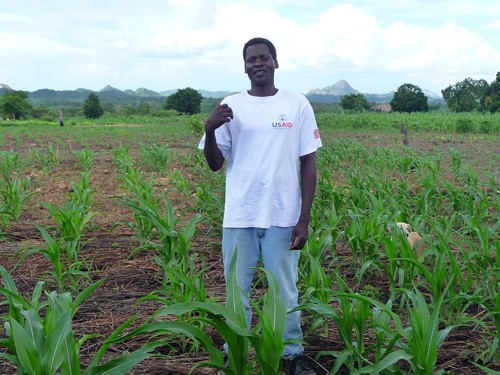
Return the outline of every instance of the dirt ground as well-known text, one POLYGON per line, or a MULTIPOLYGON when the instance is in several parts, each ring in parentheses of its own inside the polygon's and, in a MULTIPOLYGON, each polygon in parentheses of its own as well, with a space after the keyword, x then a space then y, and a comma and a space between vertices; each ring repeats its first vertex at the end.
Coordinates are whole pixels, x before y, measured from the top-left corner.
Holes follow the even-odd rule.
MULTIPOLYGON (((159 307, 152 302, 136 305, 137 300, 159 287, 158 269, 150 254, 140 252, 130 258, 130 251, 138 245, 128 226, 114 224, 132 220, 129 210, 110 197, 124 194, 111 154, 96 152, 96 164, 91 176, 91 184, 95 193, 93 209, 96 213, 91 230, 85 237, 82 256, 91 261, 94 280, 105 278, 105 283, 83 303, 74 320, 74 329, 77 334, 99 333, 106 336, 136 312, 140 314, 140 320, 149 316, 159 307)), ((69 179, 78 179, 77 170, 69 159, 61 158, 62 162, 50 170, 50 174, 30 167, 24 172, 31 178, 36 190, 28 208, 23 213, 20 220, 4 230, 4 240, 0 242, 0 262, 13 276, 19 289, 27 296, 31 294, 35 285, 50 267, 46 259, 40 254, 31 256, 14 269, 19 257, 13 255, 20 250, 44 244, 36 225, 51 224, 50 216, 40 202, 59 204, 65 201, 71 188, 69 179)), ((453 374, 479 374, 478 370, 471 363, 475 350, 483 344, 480 337, 470 327, 453 329, 440 351, 437 368, 453 374)), ((204 254, 209 269, 205 272, 205 285, 208 295, 223 300, 225 291, 220 251, 216 237, 206 242, 207 228, 201 225, 193 242, 192 250, 204 254)), ((132 374, 187 374, 194 364, 209 359, 204 353, 172 353, 162 358, 155 358, 144 361, 133 370, 132 374)), ((480 145, 467 138, 448 140, 429 136, 411 140, 417 149, 439 152, 446 149, 451 141, 458 150, 475 157, 474 163, 491 163, 491 153, 485 152, 484 144, 480 145)), ((318 374, 328 374, 333 365, 333 357, 324 357, 316 361, 315 355, 322 350, 342 350, 342 345, 335 327, 331 327, 328 338, 313 333, 306 337, 307 344, 305 353, 315 365, 318 374)), ((399 144, 398 137, 374 139, 372 135, 355 134, 350 136, 363 144, 376 143, 383 147, 399 144)), ((81 360, 83 364, 89 363, 103 339, 97 338, 88 341, 81 350, 81 360)), ((7 137, 3 149, 21 152, 29 146, 30 139, 25 139, 25 144, 16 139, 7 137)), ((138 340, 112 348, 109 352, 109 357, 138 348, 142 343, 138 340)), ((0 359, 0 374, 16 374, 16 369, 7 361, 0 359)), ((174 205, 182 206, 190 203, 172 193, 171 197, 174 205)), ((350 248, 337 248, 339 255, 349 256, 350 248)), ((204 368, 194 373, 203 374, 216 374, 212 369, 204 368)), ((493 152, 498 152, 498 145, 493 141, 486 146, 493 152)), ((167 188, 168 181, 160 181, 157 188, 167 188)), ((0 314, 6 313, 6 307, 0 305, 0 314)), ((307 323, 307 314, 303 320, 307 323)))

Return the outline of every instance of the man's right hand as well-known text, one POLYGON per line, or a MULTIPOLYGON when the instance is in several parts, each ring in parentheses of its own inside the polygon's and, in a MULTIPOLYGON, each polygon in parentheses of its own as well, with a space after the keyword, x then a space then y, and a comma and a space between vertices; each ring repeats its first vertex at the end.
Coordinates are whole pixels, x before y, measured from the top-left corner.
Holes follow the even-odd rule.
POLYGON ((229 122, 230 120, 234 118, 232 110, 227 104, 220 104, 220 102, 217 102, 216 106, 205 123, 205 128, 206 132, 214 131, 225 123, 229 122))

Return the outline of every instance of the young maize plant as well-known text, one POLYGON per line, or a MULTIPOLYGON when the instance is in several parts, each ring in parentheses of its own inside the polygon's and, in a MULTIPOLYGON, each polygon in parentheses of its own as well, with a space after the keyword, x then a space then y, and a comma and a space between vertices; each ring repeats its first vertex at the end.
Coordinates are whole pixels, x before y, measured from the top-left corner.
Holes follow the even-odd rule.
POLYGON ((89 210, 93 193, 90 187, 89 178, 89 172, 82 172, 80 184, 72 181, 73 191, 65 206, 57 207, 49 203, 44 202, 40 203, 51 213, 57 224, 51 235, 46 228, 38 227, 45 241, 45 247, 35 247, 24 251, 20 262, 33 253, 42 252, 51 263, 53 270, 49 272, 54 278, 59 290, 66 290, 77 291, 83 283, 87 281, 91 282, 92 279, 86 270, 90 268, 86 262, 80 258, 79 254, 82 244, 82 239, 86 231, 86 227, 95 214, 89 210))
POLYGON ((17 221, 21 214, 24 204, 27 203, 29 199, 33 194, 29 189, 31 179, 29 178, 18 175, 8 176, 3 173, 0 177, 0 224, 6 225, 12 220, 17 221))
MULTIPOLYGON (((392 304, 390 300, 385 304, 366 296, 350 291, 346 293, 341 289, 337 292, 333 292, 332 296, 337 303, 338 307, 327 304, 313 298, 310 302, 299 306, 297 310, 313 311, 333 321, 338 329, 340 338, 346 347, 342 350, 337 352, 329 350, 325 350, 318 353, 317 357, 328 356, 335 356, 335 364, 329 373, 336 374, 347 369, 350 374, 357 374, 402 373, 396 365, 398 361, 409 361, 412 356, 397 347, 401 337, 399 333, 403 328, 400 317, 392 311, 392 304), (377 339, 374 345, 367 346, 363 343, 368 330, 373 330, 377 339), (371 357, 375 358, 376 362, 371 361, 371 357)), ((339 278, 339 285, 343 285, 347 288, 344 281, 339 278)))
POLYGON ((65 206, 57 207, 47 202, 43 202, 42 205, 44 207, 51 213, 55 220, 57 225, 57 229, 64 240, 66 245, 68 259, 72 262, 76 263, 78 260, 78 253, 81 247, 81 242, 87 225, 95 214, 96 213, 89 212, 75 201, 68 201, 65 206))
POLYGON ((41 170, 42 170, 46 173, 55 165, 59 164, 58 150, 53 147, 51 143, 49 143, 46 151, 32 150, 33 155, 35 159, 39 162, 39 166, 41 170))
POLYGON ((76 206, 82 207, 82 210, 89 211, 91 207, 94 194, 90 184, 90 170, 86 170, 80 173, 80 182, 71 181, 70 183, 72 188, 69 194, 70 200, 75 202, 76 206))
POLYGON ((394 226, 389 235, 384 238, 385 246, 378 259, 375 260, 374 265, 386 275, 390 288, 390 297, 393 301, 400 300, 401 305, 404 303, 405 297, 400 288, 412 288, 418 279, 418 268, 413 261, 418 263, 416 255, 407 240, 406 235, 398 228, 394 226))
POLYGON ((157 207, 148 206, 144 203, 127 197, 118 197, 118 201, 133 210, 135 218, 151 229, 149 236, 143 245, 134 250, 133 254, 139 251, 147 250, 151 250, 155 251, 154 260, 165 270, 175 264, 179 265, 183 270, 186 265, 188 257, 188 251, 198 223, 202 219, 198 213, 194 215, 181 230, 177 228, 180 222, 170 201, 165 194, 164 201, 163 213, 160 213, 157 207))
POLYGON ((134 336, 130 334, 121 335, 135 320, 136 316, 130 318, 102 342, 101 346, 90 364, 83 370, 81 366, 79 353, 82 346, 89 339, 101 336, 97 334, 88 334, 78 339, 72 329, 72 321, 82 302, 101 285, 104 279, 90 285, 73 300, 71 293, 44 292, 48 300, 41 302, 44 282, 39 282, 34 289, 31 299, 27 300, 19 292, 12 278, 5 268, 0 266, 0 272, 4 287, 0 288, 0 292, 7 300, 1 304, 8 304, 9 308, 8 315, 1 318, 4 322, 6 337, 0 339, 0 346, 6 349, 0 356, 14 364, 20 375, 122 375, 130 371, 140 362, 155 355, 154 350, 165 343, 159 340, 144 345, 132 353, 126 353, 101 364, 102 360, 112 344, 121 342, 134 336))
POLYGON ((398 332, 405 340, 397 343, 410 357, 407 361, 409 362, 415 375, 430 375, 438 373, 444 373, 444 371, 435 371, 438 353, 438 351, 447 336, 454 326, 449 326, 439 330, 440 316, 444 293, 432 306, 432 313, 429 309, 429 305, 424 296, 418 290, 414 291, 407 291, 409 299, 408 306, 408 327, 403 329, 399 329, 398 332))
MULTIPOLYGON (((228 273, 225 307, 217 303, 205 302, 186 302, 163 307, 154 314, 154 319, 169 315, 181 316, 185 314, 190 314, 189 322, 201 319, 207 324, 211 325, 225 340, 227 347, 227 367, 224 361, 222 352, 214 353, 214 348, 212 343, 199 342, 210 354, 210 362, 206 362, 196 365, 196 367, 206 366, 215 368, 227 375, 245 375, 253 373, 258 368, 262 374, 277 374, 280 369, 282 356, 285 342, 282 337, 285 328, 286 312, 284 304, 279 294, 279 287, 278 282, 272 274, 266 272, 269 283, 269 288, 264 297, 262 309, 253 302, 253 307, 259 318, 259 322, 252 330, 247 325, 240 291, 236 283, 235 265, 237 256, 235 252, 228 273), (250 360, 250 347, 255 351, 255 358, 250 360), (197 316, 192 313, 201 314, 197 316)), ((188 332, 179 332, 185 334, 188 332)))
POLYGON ((95 164, 95 154, 92 150, 88 149, 86 149, 79 151, 75 151, 74 154, 81 167, 82 167, 85 172, 89 172, 91 171, 95 164))
POLYGON ((157 300, 167 305, 172 304, 191 301, 196 301, 203 302, 207 300, 207 296, 204 282, 205 262, 202 258, 200 263, 197 267, 195 256, 190 256, 185 266, 181 267, 173 262, 168 268, 163 269, 163 273, 164 277, 162 283, 162 287, 152 292, 147 296, 140 300, 157 300))
POLYGON ((22 211, 23 206, 33 194, 29 189, 31 178, 23 177, 17 170, 19 167, 19 158, 18 154, 12 151, 2 151, 0 154, 0 225, 6 225, 12 220, 17 221, 22 211))
POLYGON ((169 147, 167 143, 162 144, 158 143, 154 143, 152 144, 144 144, 141 149, 142 153, 142 158, 144 163, 152 167, 153 169, 161 174, 168 172, 169 168, 169 147))
POLYGON ((198 212, 203 215, 204 220, 214 231, 216 230, 221 231, 219 224, 222 220, 224 208, 224 203, 220 191, 215 191, 210 184, 202 182, 195 187, 195 191, 194 193, 196 201, 195 206, 198 212))
MULTIPOLYGON (((80 264, 78 260, 73 259, 73 250, 66 246, 66 245, 63 237, 56 238, 49 234, 45 228, 40 227, 39 230, 45 242, 45 247, 35 247, 24 251, 19 263, 25 260, 26 258, 35 253, 40 252, 50 261, 52 268, 50 271, 46 271, 53 279, 59 291, 70 290, 78 290, 79 280, 82 275, 80 268, 80 264)), ((91 281, 90 275, 85 278, 91 281)))
POLYGON ((171 182, 174 187, 175 185, 175 190, 179 191, 181 193, 185 196, 190 196, 192 192, 191 189, 190 183, 188 179, 183 173, 181 170, 177 169, 173 169, 168 172, 170 182, 171 182))
MULTIPOLYGON (((361 271, 376 258, 378 253, 380 244, 387 233, 387 221, 388 214, 386 208, 376 203, 376 198, 370 193, 368 193, 369 200, 365 196, 365 202, 370 201, 368 209, 359 208, 353 201, 349 202, 351 208, 347 210, 347 219, 350 224, 345 232, 347 237, 353 254, 353 258, 360 264, 361 271)), ((358 279, 361 279, 363 272, 356 274, 358 279)))
POLYGON ((132 209, 135 222, 131 223, 124 223, 134 231, 135 235, 139 242, 141 247, 145 245, 155 236, 154 232, 154 228, 151 222, 143 217, 137 209, 133 207, 148 207, 152 210, 157 211, 161 201, 161 196, 155 196, 154 183, 154 178, 152 174, 149 179, 139 179, 131 188, 135 198, 123 197, 115 197, 119 202, 132 209))

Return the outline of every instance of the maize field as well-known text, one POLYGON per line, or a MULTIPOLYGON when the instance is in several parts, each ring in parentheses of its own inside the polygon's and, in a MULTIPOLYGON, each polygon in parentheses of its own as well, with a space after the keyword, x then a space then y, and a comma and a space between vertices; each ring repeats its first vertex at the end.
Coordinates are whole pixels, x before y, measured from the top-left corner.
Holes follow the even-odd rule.
MULTIPOLYGON (((256 324, 247 328, 231 270, 225 283, 220 248, 224 199, 224 171, 211 172, 197 147, 203 127, 199 117, 135 118, 68 119, 64 128, 52 123, 0 122, 0 374, 217 374, 282 374, 280 358, 284 343, 281 336, 286 315, 274 277, 259 268, 251 296, 256 324), (229 367, 225 368, 222 347, 227 342, 231 355, 229 367)), ((299 261, 299 284, 305 353, 319 374, 498 374, 500 370, 500 118, 496 115, 435 113, 415 114, 321 114, 317 115, 323 146, 317 153, 317 185, 308 241, 299 261), (407 223, 413 239, 395 223, 407 223), (408 130, 408 138, 403 146, 402 125, 408 130)))

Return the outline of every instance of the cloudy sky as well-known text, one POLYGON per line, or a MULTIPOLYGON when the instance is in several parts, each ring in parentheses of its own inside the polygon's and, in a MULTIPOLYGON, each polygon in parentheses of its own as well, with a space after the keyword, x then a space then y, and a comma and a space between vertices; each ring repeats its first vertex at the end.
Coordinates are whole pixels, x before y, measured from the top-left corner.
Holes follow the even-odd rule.
POLYGON ((0 82, 19 90, 32 91, 43 88, 59 90, 82 88, 99 90, 108 85, 124 90, 144 87, 152 90, 159 91, 189 87, 215 91, 239 91, 248 88, 248 80, 243 71, 242 46, 250 37, 261 36, 271 39, 277 47, 280 67, 276 74, 277 87, 305 93, 314 88, 324 88, 344 78, 355 89, 364 93, 388 93, 406 82, 439 94, 441 90, 468 77, 492 82, 500 68, 500 0, 359 0, 355 1, 315 0, 269 0, 265 1, 191 0, 18 0, 0 2, 0 82))

